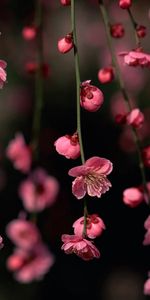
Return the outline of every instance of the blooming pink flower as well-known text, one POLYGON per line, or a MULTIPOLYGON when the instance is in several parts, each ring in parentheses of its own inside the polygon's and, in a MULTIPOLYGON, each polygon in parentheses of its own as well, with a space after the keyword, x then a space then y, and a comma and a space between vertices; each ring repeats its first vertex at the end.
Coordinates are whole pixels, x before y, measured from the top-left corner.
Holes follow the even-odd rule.
POLYGON ((137 26, 136 31, 139 38, 142 38, 146 36, 146 27, 142 25, 138 25, 140 26, 137 26))
POLYGON ((143 52, 142 53, 142 49, 137 49, 127 52, 123 52, 119 54, 119 55, 124 57, 124 61, 127 65, 132 66, 133 66, 150 67, 150 55, 143 52))
POLYGON ((144 162, 144 165, 148 167, 150 167, 150 146, 145 147, 142 151, 142 154, 144 162))
POLYGON ((14 252, 11 256, 8 257, 7 262, 7 267, 10 271, 14 272, 14 278, 18 281, 23 283, 27 283, 31 282, 35 280, 41 280, 43 277, 48 271, 52 266, 54 263, 54 258, 53 256, 44 244, 41 243, 35 246, 32 250, 28 251, 24 249, 16 248, 14 252))
POLYGON ((143 194, 140 190, 141 189, 134 187, 130 187, 132 188, 125 189, 123 193, 123 201, 126 205, 130 205, 129 206, 134 208, 135 207, 139 205, 144 199, 143 194))
POLYGON ((1 60, 0 61, 0 89, 2 89, 4 84, 6 81, 6 79, 7 75, 5 70, 3 70, 7 67, 7 63, 5 61, 1 60))
POLYGON ((15 137, 9 144, 6 150, 6 154, 8 158, 12 161, 15 168, 25 173, 29 171, 30 169, 32 160, 31 155, 31 151, 29 147, 29 146, 26 145, 25 142, 23 135, 21 133, 17 133, 15 137))
POLYGON ((7 235, 11 240, 14 243, 19 247, 27 250, 32 249, 40 240, 40 234, 36 226, 33 222, 25 220, 17 219, 12 221, 7 225, 6 230, 7 235))
MULTIPOLYGON (((105 229, 105 226, 103 220, 95 214, 91 215, 88 215, 86 219, 86 233, 87 237, 93 239, 101 235, 103 230, 105 229)), ((84 222, 84 217, 81 217, 73 223, 74 233, 77 236, 81 237, 83 236, 84 222)))
POLYGON ((130 113, 128 113, 126 120, 128 125, 131 125, 136 128, 140 128, 143 124, 144 120, 144 114, 137 108, 133 109, 130 113))
POLYGON ((80 99, 80 103, 82 107, 91 112, 94 112, 98 110, 101 106, 103 104, 104 98, 102 91, 98 88, 97 87, 90 84, 91 82, 91 80, 87 80, 87 81, 82 82, 81 86, 80 99))
POLYGON ((80 147, 78 138, 78 134, 76 133, 75 132, 72 136, 68 135, 63 136, 59 138, 55 141, 54 146, 56 147, 56 151, 60 154, 65 156, 66 158, 70 159, 75 159, 79 157, 80 155, 80 147))
POLYGON ((70 5, 71 4, 71 0, 60 0, 61 4, 64 6, 70 5))
POLYGON ((72 33, 67 34, 64 38, 63 38, 58 41, 58 48, 59 52, 64 54, 65 53, 69 52, 74 46, 73 40, 72 33))
POLYGON ((120 38, 124 36, 125 31, 123 25, 121 23, 117 23, 110 26, 110 32, 112 37, 115 38, 120 38))
POLYGON ((66 254, 70 254, 74 253, 81 258, 86 261, 93 259, 95 256, 95 258, 99 258, 100 257, 100 253, 98 249, 93 245, 93 243, 81 237, 75 235, 71 235, 63 234, 62 236, 62 240, 64 243, 61 248, 61 249, 65 251, 66 254))
POLYGON ((34 26, 25 26, 22 31, 23 38, 26 40, 32 40, 36 37, 37 33, 37 28, 34 26))
POLYGON ((146 295, 150 295, 150 278, 148 278, 145 283, 144 286, 144 294, 146 295))
POLYGON ((132 0, 119 0, 119 4, 120 8, 124 9, 128 9, 132 4, 132 0))
POLYGON ((107 83, 111 82, 114 78, 114 72, 112 67, 105 67, 107 68, 100 69, 98 73, 98 78, 101 83, 107 83))
POLYGON ((23 204, 27 211, 32 212, 36 212, 41 211, 55 202, 59 187, 58 181, 54 177, 50 176, 48 176, 46 172, 42 169, 38 168, 40 169, 37 169, 30 175, 28 179, 22 182, 19 189, 19 194, 23 202, 23 204))
POLYGON ((84 197, 86 193, 90 196, 96 196, 100 198, 102 194, 108 191, 111 186, 111 184, 109 180, 108 180, 106 176, 112 171, 112 163, 108 160, 104 158, 98 157, 93 157, 89 159, 88 159, 83 165, 75 167, 69 170, 68 174, 74 177, 78 177, 73 181, 72 186, 72 191, 76 198, 80 199, 84 197))

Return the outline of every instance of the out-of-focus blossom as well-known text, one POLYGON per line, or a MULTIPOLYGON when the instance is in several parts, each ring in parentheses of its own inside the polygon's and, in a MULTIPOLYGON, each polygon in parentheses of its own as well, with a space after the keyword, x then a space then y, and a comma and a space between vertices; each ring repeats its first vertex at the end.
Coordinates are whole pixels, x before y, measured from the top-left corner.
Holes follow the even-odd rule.
POLYGON ((147 231, 145 234, 143 242, 143 245, 150 245, 150 214, 146 220, 145 219, 144 226, 147 231))
MULTIPOLYGON (((93 239, 101 235, 104 229, 105 229, 105 225, 103 221, 98 215, 94 214, 90 215, 88 215, 86 219, 86 233, 87 237, 93 239)), ((84 223, 84 217, 81 217, 73 223, 74 233, 77 236, 83 237, 84 223)))
POLYGON ((65 156, 66 158, 70 159, 75 159, 79 157, 80 155, 80 147, 78 138, 78 134, 76 133, 75 132, 72 136, 70 135, 66 135, 61 137, 56 140, 54 144, 56 148, 56 151, 60 154, 65 156))
POLYGON ((146 27, 142 25, 140 25, 136 27, 136 31, 139 38, 144 38, 146 35, 146 27))
POLYGON ((3 243, 3 239, 0 235, 0 249, 2 249, 4 245, 3 243))
POLYGON ((31 249, 35 246, 36 248, 36 244, 40 241, 40 234, 36 226, 33 222, 25 220, 17 219, 12 221, 7 225, 6 230, 7 235, 16 246, 27 250, 31 249))
POLYGON ((28 172, 30 169, 32 161, 31 150, 29 146, 27 145, 26 144, 23 135, 20 133, 18 133, 12 141, 11 140, 6 150, 6 155, 12 162, 15 168, 20 171, 24 173, 28 172))
POLYGON ((132 4, 132 0, 119 0, 119 4, 120 8, 125 9, 131 8, 130 7, 132 4))
POLYGON ((134 187, 130 187, 132 188, 125 189, 123 193, 123 202, 127 205, 133 208, 137 206, 142 202, 144 201, 144 197, 142 192, 141 192, 139 188, 134 187))
POLYGON ((148 167, 150 167, 150 146, 145 147, 142 151, 142 154, 144 162, 144 165, 148 167))
POLYGON ((132 66, 136 66, 134 67, 138 66, 145 67, 150 67, 150 54, 147 54, 143 52, 141 48, 139 49, 140 48, 133 50, 132 50, 128 52, 121 52, 119 55, 124 57, 124 61, 127 65, 132 66))
POLYGON ((5 62, 6 61, 0 60, 0 89, 2 89, 4 84, 6 81, 7 75, 5 69, 7 67, 7 63, 5 62))
POLYGON ((29 251, 24 249, 18 248, 15 249, 13 254, 7 258, 7 266, 8 270, 14 272, 14 278, 18 281, 24 283, 28 283, 37 280, 42 280, 43 276, 47 273, 54 263, 54 257, 45 245, 41 243, 40 243, 33 248, 29 251))
POLYGON ((64 54, 65 53, 69 52, 74 46, 72 33, 67 34, 64 38, 63 38, 58 41, 58 48, 59 52, 64 54))
POLYGON ((67 6, 71 4, 71 0, 60 0, 60 2, 63 6, 67 6))
POLYGON ((124 36, 125 32, 123 25, 120 23, 115 23, 117 24, 110 25, 110 32, 112 37, 115 38, 122 38, 124 36))
POLYGON ((104 158, 98 157, 93 157, 89 159, 83 164, 83 165, 75 167, 69 170, 68 174, 71 176, 76 177, 72 184, 72 191, 76 198, 80 199, 84 197, 86 193, 90 196, 95 196, 99 198, 100 198, 102 194, 108 191, 111 186, 111 182, 107 179, 107 175, 111 173, 113 167, 111 162, 108 160, 104 158))
POLYGON ((83 108, 91 112, 95 112, 96 111, 102 106, 104 99, 104 97, 102 91, 98 88, 97 87, 90 84, 91 82, 91 80, 87 80, 87 81, 82 82, 81 86, 80 99, 80 103, 83 108))
MULTIPOLYGON (((37 71, 39 67, 38 63, 37 63, 33 61, 28 61, 25 65, 25 71, 30 74, 35 74, 37 71)), ((43 78, 48 78, 50 74, 50 68, 48 64, 47 63, 43 63, 41 67, 41 72, 43 76, 43 78)))
POLYGON ((130 112, 128 114, 126 118, 127 123, 128 125, 132 125, 135 128, 139 128, 143 125, 144 119, 144 114, 139 110, 141 109, 136 108, 134 109, 130 112))
POLYGON ((39 168, 40 169, 36 169, 33 173, 31 173, 28 179, 23 181, 20 186, 19 189, 19 195, 23 202, 23 204, 26 210, 30 212, 38 212, 43 210, 47 207, 51 205, 56 201, 56 197, 58 193, 59 187, 59 186, 58 182, 56 178, 52 176, 49 176, 44 170, 39 168))
POLYGON ((62 237, 62 242, 64 243, 61 248, 61 249, 65 251, 66 254, 70 254, 74 253, 75 254, 81 258, 86 261, 90 260, 94 258, 98 258, 100 257, 100 253, 98 249, 95 247, 93 243, 81 237, 75 235, 71 235, 63 234, 62 237))
POLYGON ((107 68, 100 69, 98 72, 98 78, 101 83, 107 83, 111 82, 114 78, 114 72, 112 67, 105 67, 107 68))
POLYGON ((30 40, 36 39, 35 38, 37 34, 37 28, 34 26, 25 26, 22 31, 22 35, 24 39, 29 41, 30 40))
MULTIPOLYGON (((150 278, 148 278, 144 284, 144 295, 150 295, 150 278)), ((149 275, 150 275, 150 274, 149 273, 149 275)))

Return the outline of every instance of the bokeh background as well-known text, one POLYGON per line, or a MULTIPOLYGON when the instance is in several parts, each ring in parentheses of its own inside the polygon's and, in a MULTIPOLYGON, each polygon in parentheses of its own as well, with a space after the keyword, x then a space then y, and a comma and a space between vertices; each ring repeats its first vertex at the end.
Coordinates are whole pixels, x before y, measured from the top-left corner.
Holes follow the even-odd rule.
MULTIPOLYGON (((73 234, 72 223, 83 214, 83 202, 75 199, 71 192, 71 184, 72 180, 68 175, 68 170, 74 166, 80 164, 80 158, 75 161, 68 160, 55 152, 54 141, 59 137, 66 134, 73 134, 76 130, 76 101, 74 59, 72 52, 62 56, 57 49, 57 41, 67 33, 71 31, 70 16, 70 8, 61 7, 58 0, 43 0, 44 14, 44 53, 45 63, 49 63, 50 73, 44 83, 44 104, 41 124, 39 165, 45 168, 49 173, 57 178, 60 184, 60 190, 56 202, 38 216, 38 223, 43 239, 54 254, 56 258, 55 264, 41 282, 24 285, 16 282, 6 268, 6 258, 11 254, 13 246, 7 237, 5 231, 6 224, 18 216, 23 207, 18 195, 17 188, 24 176, 14 169, 6 157, 5 152, 7 145, 17 132, 23 132, 27 142, 30 142, 35 98, 34 75, 28 74, 25 67, 28 61, 33 61, 35 56, 35 45, 33 41, 28 42, 23 39, 22 34, 23 27, 32 23, 34 15, 35 1, 0 0, 0 30, 1 34, 0 59, 4 59, 8 64, 7 71, 8 75, 5 87, 0 92, 0 195, 1 199, 0 220, 0 232, 4 239, 5 246, 0 254, 0 300, 7 300, 16 299, 41 300, 63 298, 67 299, 126 300, 144 300, 143 285, 150 267, 150 247, 143 247, 142 243, 145 231, 143 224, 149 213, 148 205, 142 204, 134 209, 126 207, 122 200, 122 193, 125 188, 139 185, 141 181, 134 145, 128 128, 115 124, 114 117, 120 110, 125 109, 116 82, 102 86, 97 77, 98 70, 102 67, 108 66, 111 62, 107 48, 105 34, 99 9, 96 1, 80 0, 76 1, 77 15, 77 29, 80 59, 80 69, 82 81, 91 79, 93 84, 102 89, 105 99, 103 106, 97 113, 91 113, 81 110, 83 141, 86 159, 96 155, 110 159, 114 165, 113 173, 109 177, 112 183, 112 189, 100 199, 88 199, 89 211, 100 215, 104 221, 107 229, 100 238, 96 239, 96 246, 100 249, 101 259, 85 262, 73 255, 67 256, 61 251, 61 233, 73 234)), ((149 89, 150 71, 143 69, 133 69, 123 65, 121 58, 119 61, 127 89, 134 107, 138 105, 145 114, 146 120, 140 134, 143 144, 147 145, 150 141, 150 93, 149 89)), ((122 22, 125 27, 125 35, 123 39, 114 41, 115 53, 135 48, 134 34, 127 13, 118 9, 118 1, 107 0, 106 4, 113 23, 122 22)), ((147 35, 142 42, 145 52, 150 52, 150 31, 149 0, 133 2, 132 10, 138 23, 147 26, 147 35)), ((146 170, 147 177, 150 182, 150 171, 146 170)))

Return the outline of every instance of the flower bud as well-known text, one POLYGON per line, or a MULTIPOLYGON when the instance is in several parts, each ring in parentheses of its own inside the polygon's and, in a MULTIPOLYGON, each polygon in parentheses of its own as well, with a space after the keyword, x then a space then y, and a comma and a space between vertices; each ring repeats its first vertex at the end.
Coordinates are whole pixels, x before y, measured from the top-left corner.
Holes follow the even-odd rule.
POLYGON ((106 68, 100 69, 98 73, 98 78, 101 83, 108 83, 112 81, 114 77, 114 72, 112 67, 108 67, 106 68))
POLYGON ((58 48, 59 52, 64 54, 65 53, 69 52, 74 46, 72 34, 70 34, 72 33, 68 34, 63 38, 58 41, 58 48))
POLYGON ((120 0, 119 3, 120 8, 125 9, 131 8, 130 7, 132 4, 132 0, 120 0))
POLYGON ((120 38, 124 36, 125 31, 123 25, 120 23, 116 23, 118 24, 111 25, 110 28, 110 32, 112 37, 115 38, 120 38))

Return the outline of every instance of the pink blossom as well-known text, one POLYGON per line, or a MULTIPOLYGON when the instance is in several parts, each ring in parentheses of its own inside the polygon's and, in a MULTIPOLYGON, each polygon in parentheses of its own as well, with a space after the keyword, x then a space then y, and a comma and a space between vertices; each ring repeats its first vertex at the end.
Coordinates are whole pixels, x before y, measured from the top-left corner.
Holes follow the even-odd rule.
POLYGON ((35 246, 32 250, 28 251, 24 249, 18 248, 15 249, 13 254, 7 258, 7 266, 8 270, 14 272, 14 278, 18 281, 23 283, 27 283, 31 282, 35 280, 42 280, 43 276, 47 273, 54 263, 54 257, 44 244, 41 243, 35 246))
POLYGON ((148 278, 144 284, 144 295, 150 295, 150 278, 148 278))
POLYGON ((87 80, 87 81, 82 82, 81 86, 80 99, 80 103, 83 108, 91 112, 94 112, 98 110, 101 106, 103 104, 104 98, 102 91, 98 88, 97 87, 90 84, 91 82, 91 80, 87 80))
POLYGON ((47 207, 51 205, 55 202, 57 194, 58 194, 59 186, 58 181, 52 176, 48 176, 46 172, 42 169, 38 168, 32 173, 31 174, 28 179, 22 182, 19 188, 19 195, 23 202, 23 204, 27 211, 32 212, 38 212, 43 210, 47 207))
POLYGON ((30 40, 36 39, 35 38, 37 34, 37 28, 34 26, 25 26, 22 31, 22 34, 24 39, 29 41, 30 40))
POLYGON ((117 23, 110 26, 110 32, 112 37, 115 38, 120 38, 124 36, 125 31, 123 25, 121 23, 117 23))
POLYGON ((63 38, 58 41, 58 48, 59 52, 64 54, 65 53, 69 52, 74 46, 73 40, 72 33, 67 34, 64 38, 63 38))
POLYGON ((60 3, 64 6, 70 5, 71 4, 71 0, 60 0, 60 3))
POLYGON ((7 63, 5 61, 1 60, 0 61, 0 89, 2 89, 4 84, 6 81, 7 74, 6 73, 5 68, 7 67, 7 63))
POLYGON ((144 199, 143 194, 140 190, 141 189, 134 187, 130 187, 132 188, 125 189, 123 193, 123 202, 127 205, 134 208, 135 207, 139 205, 144 199))
POLYGON ((74 177, 78 177, 73 181, 72 186, 72 191, 76 198, 80 199, 84 197, 86 193, 90 196, 96 196, 100 198, 102 194, 109 190, 111 186, 111 182, 107 179, 107 175, 111 173, 113 166, 112 168, 112 163, 108 160, 104 158, 98 157, 93 157, 89 159, 83 164, 83 165, 75 167, 69 170, 68 174, 74 177))
MULTIPOLYGON (((91 215, 88 215, 86 219, 86 233, 87 237, 93 239, 101 235, 105 227, 103 220, 95 214, 91 215)), ((74 233, 77 236, 81 237, 83 236, 84 222, 84 217, 81 217, 73 223, 74 233)))
POLYGON ((7 156, 12 162, 15 168, 24 173, 28 172, 30 169, 32 160, 30 147, 26 145, 25 142, 23 135, 20 133, 18 133, 12 141, 11 140, 6 150, 6 154, 7 156))
POLYGON ((61 248, 61 249, 65 251, 66 254, 70 254, 74 253, 81 258, 86 261, 93 259, 95 256, 95 258, 99 258, 100 257, 100 253, 98 249, 93 245, 93 243, 81 237, 75 235, 71 235, 63 234, 62 237, 62 242, 64 242, 64 243, 61 248))
POLYGON ((15 245, 21 248, 28 250, 33 248, 40 240, 40 234, 36 226, 33 222, 25 220, 17 219, 12 221, 7 225, 6 230, 7 235, 15 245))
POLYGON ((105 67, 107 68, 100 69, 98 72, 98 78, 101 83, 107 83, 111 82, 114 78, 114 72, 112 67, 105 67))
POLYGON ((54 146, 56 147, 56 151, 60 154, 65 156, 66 158, 70 159, 75 159, 79 157, 80 155, 80 147, 78 138, 78 134, 76 133, 75 132, 72 136, 68 135, 63 136, 59 138, 55 141, 54 146))
POLYGON ((136 49, 128 52, 123 52, 119 54, 119 55, 124 57, 124 61, 127 65, 132 66, 133 66, 150 67, 150 55, 145 53, 140 49, 136 49))
POLYGON ((142 154, 144 162, 144 165, 148 167, 150 167, 150 146, 145 147, 142 151, 142 154))
POLYGON ((146 36, 146 27, 142 25, 138 25, 140 26, 137 26, 136 31, 139 38, 142 38, 146 36))
POLYGON ((126 120, 128 125, 131 125, 136 128, 140 128, 143 124, 144 120, 144 114, 139 110, 141 109, 136 108, 134 109, 129 113, 128 114, 126 120))
POLYGON ((130 7, 132 4, 132 0, 119 0, 119 4, 120 8, 125 9, 131 8, 130 7))

